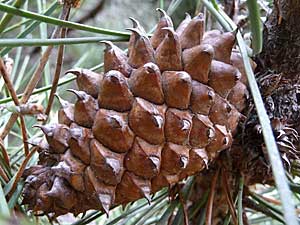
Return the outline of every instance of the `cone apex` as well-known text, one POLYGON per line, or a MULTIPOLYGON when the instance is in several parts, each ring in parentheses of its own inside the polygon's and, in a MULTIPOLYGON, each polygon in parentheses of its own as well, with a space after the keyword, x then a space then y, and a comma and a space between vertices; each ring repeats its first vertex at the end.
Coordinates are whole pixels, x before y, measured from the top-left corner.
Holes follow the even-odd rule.
POLYGON ((58 94, 59 93, 55 93, 54 95, 58 100, 60 104, 63 108, 67 106, 68 104, 68 102, 60 97, 58 94))
POLYGON ((154 63, 150 62, 148 63, 147 63, 143 66, 146 70, 148 73, 155 73, 156 72, 158 68, 157 67, 154 63))
POLYGON ((110 41, 102 41, 98 42, 101 43, 105 44, 106 48, 106 50, 109 50, 113 48, 114 46, 114 44, 110 41))
POLYGON ((132 21, 133 25, 133 28, 137 28, 139 24, 139 23, 135 18, 131 17, 128 18, 132 21))
POLYGON ((161 18, 164 17, 168 17, 168 16, 165 10, 164 10, 160 8, 156 8, 156 11, 160 12, 160 16, 161 18))
POLYGON ((204 14, 200 12, 199 14, 194 17, 195 18, 200 19, 204 19, 204 14))
POLYGON ((143 37, 144 36, 139 29, 135 28, 126 28, 126 30, 128 30, 132 32, 138 36, 139 37, 143 37))
POLYGON ((142 26, 140 25, 139 21, 132 17, 130 17, 128 18, 132 21, 133 25, 133 28, 135 28, 139 29, 142 33, 146 33, 146 32, 142 26))
POLYGON ((190 18, 191 20, 191 16, 187 11, 185 14, 185 19, 189 19, 190 18))
POLYGON ((67 91, 72 93, 76 95, 78 99, 82 100, 85 99, 87 94, 85 92, 76 90, 74 89, 67 89, 67 91))
POLYGON ((82 68, 75 68, 68 70, 64 73, 65 75, 69 73, 71 73, 77 76, 80 76, 82 73, 82 68))

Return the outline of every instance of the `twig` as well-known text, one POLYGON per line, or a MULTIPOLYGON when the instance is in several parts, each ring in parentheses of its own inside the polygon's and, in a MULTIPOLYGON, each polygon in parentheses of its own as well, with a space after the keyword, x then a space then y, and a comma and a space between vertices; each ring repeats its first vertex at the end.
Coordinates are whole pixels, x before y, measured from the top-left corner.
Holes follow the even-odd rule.
POLYGON ((8 183, 9 181, 9 180, 5 172, 2 168, 0 164, 0 175, 3 179, 4 181, 8 183))
POLYGON ((17 113, 13 113, 10 117, 4 128, 1 133, 0 136, 1 139, 5 139, 5 138, 8 134, 16 121, 18 117, 18 114, 17 113))
POLYGON ((5 65, 1 57, 0 60, 0 71, 5 82, 7 88, 15 104, 15 105, 19 106, 19 101, 17 95, 15 91, 12 83, 9 77, 8 71, 6 70, 5 65))
POLYGON ((206 213, 205 224, 207 225, 211 225, 212 219, 213 206, 215 191, 218 177, 219 177, 220 168, 218 168, 217 171, 216 171, 211 183, 211 188, 207 204, 206 213))
POLYGON ((282 223, 283 224, 285 223, 284 220, 281 215, 279 215, 268 208, 262 205, 257 203, 248 197, 243 199, 243 203, 245 206, 254 210, 262 213, 282 223))
POLYGON ((264 198, 260 197, 262 196, 253 192, 249 192, 249 195, 256 201, 270 209, 277 213, 281 215, 283 215, 282 211, 276 207, 272 204, 267 201, 264 198))
MULTIPOLYGON (((0 57, 0 71, 5 82, 5 84, 16 106, 20 106, 20 103, 15 90, 11 81, 8 73, 5 67, 3 60, 0 57)), ((27 141, 27 134, 26 127, 23 115, 19 115, 20 117, 21 124, 22 138, 23 136, 24 150, 26 156, 29 153, 29 149, 27 141)))
POLYGON ((1 138, 0 139, 0 147, 4 160, 8 167, 9 169, 10 167, 10 161, 8 153, 3 142, 1 138))
MULTIPOLYGON (((63 61, 64 51, 64 45, 60 45, 59 47, 56 64, 55 72, 52 84, 52 86, 51 90, 47 107, 45 111, 45 115, 48 117, 51 110, 52 105, 54 100, 54 98, 57 88, 61 72, 62 65, 63 61)), ((70 5, 66 4, 65 4, 63 9, 63 13, 62 14, 64 18, 64 20, 68 20, 69 15, 71 7, 70 5)), ((61 38, 65 38, 66 37, 67 29, 68 28, 62 28, 61 33, 61 38)), ((46 123, 46 120, 43 122, 46 123)))
POLYGON ((189 225, 189 219, 187 206, 184 198, 182 195, 182 194, 179 190, 179 199, 183 208, 184 218, 184 225, 189 225))
POLYGON ((22 176, 28 162, 36 151, 40 148, 38 147, 34 147, 26 157, 22 163, 15 176, 16 176, 16 177, 8 193, 9 198, 11 195, 15 190, 19 181, 22 176))
POLYGON ((235 225, 238 225, 238 221, 236 215, 236 213, 233 200, 231 195, 229 186, 228 181, 227 173, 224 168, 222 171, 222 177, 221 175, 222 181, 222 187, 225 193, 226 199, 227 202, 229 207, 230 213, 232 217, 232 219, 235 225))
POLYGON ((26 127, 24 116, 20 114, 19 117, 20 117, 20 121, 22 136, 22 138, 24 146, 24 150, 25 156, 27 156, 29 152, 28 139, 26 127))
POLYGON ((276 199, 268 197, 261 195, 262 198, 268 202, 269 202, 276 205, 281 205, 281 202, 276 199))

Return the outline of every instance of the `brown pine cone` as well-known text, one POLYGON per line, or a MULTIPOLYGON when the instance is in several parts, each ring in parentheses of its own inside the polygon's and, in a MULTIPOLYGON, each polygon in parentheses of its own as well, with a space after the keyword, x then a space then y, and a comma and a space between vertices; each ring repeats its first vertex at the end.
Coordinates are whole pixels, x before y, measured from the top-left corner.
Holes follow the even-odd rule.
POLYGON ((60 99, 62 107, 59 112, 59 124, 41 126, 48 142, 47 148, 40 150, 40 164, 27 169, 24 175, 25 180, 24 201, 34 211, 41 211, 47 214, 52 213, 57 216, 70 212, 76 215, 90 209, 104 210, 107 214, 112 206, 128 203, 144 197, 151 202, 150 194, 155 192, 166 186, 170 186, 189 176, 199 172, 208 166, 217 157, 219 152, 231 147, 233 133, 236 129, 248 94, 244 83, 245 77, 236 66, 238 57, 235 57, 235 64, 231 65, 230 59, 235 43, 235 34, 216 31, 204 32, 204 22, 203 15, 185 19, 176 31, 169 16, 161 9, 162 16, 154 33, 150 40, 135 19, 135 28, 130 29, 132 33, 127 54, 111 42, 105 42, 106 46, 104 61, 105 74, 100 74, 84 69, 69 70, 68 72, 76 74, 79 91, 71 90, 78 98, 75 105, 60 99))

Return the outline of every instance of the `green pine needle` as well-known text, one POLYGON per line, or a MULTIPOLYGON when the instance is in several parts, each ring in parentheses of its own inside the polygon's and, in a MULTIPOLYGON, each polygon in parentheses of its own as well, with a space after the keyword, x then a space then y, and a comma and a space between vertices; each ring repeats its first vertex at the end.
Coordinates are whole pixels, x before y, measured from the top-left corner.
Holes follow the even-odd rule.
POLYGON ((126 32, 122 32, 113 30, 100 28, 92 26, 61 20, 53 17, 47 16, 21 9, 1 3, 0 4, 0 10, 9 14, 23 17, 43 22, 50 24, 78 30, 86 31, 94 33, 109 35, 116 36, 129 37, 130 33, 126 32))

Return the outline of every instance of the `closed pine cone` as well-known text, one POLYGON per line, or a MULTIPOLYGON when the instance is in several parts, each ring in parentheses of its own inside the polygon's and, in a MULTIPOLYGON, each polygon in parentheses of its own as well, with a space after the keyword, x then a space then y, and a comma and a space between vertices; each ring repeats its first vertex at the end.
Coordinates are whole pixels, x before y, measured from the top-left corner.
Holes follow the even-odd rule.
POLYGON ((239 71, 242 62, 232 58, 232 53, 235 42, 235 34, 216 31, 204 32, 204 21, 202 13, 192 19, 188 15, 175 32, 171 19, 164 11, 160 10, 162 15, 153 36, 149 39, 137 21, 133 20, 134 26, 129 43, 128 54, 110 42, 103 42, 106 46, 104 57, 104 74, 99 74, 86 69, 74 69, 67 71, 76 75, 79 90, 70 90, 78 99, 74 105, 59 98, 62 107, 59 111, 59 124, 51 124, 40 127, 45 134, 47 142, 43 144, 39 151, 40 157, 39 165, 27 169, 23 175, 25 179, 24 202, 34 211, 41 211, 47 214, 52 213, 57 216, 70 212, 76 215, 90 209, 104 210, 107 214, 112 206, 128 203, 144 197, 150 202, 150 195, 164 187, 173 185, 181 180, 206 168, 217 157, 219 152, 229 148, 232 143, 232 136, 236 129, 246 101, 247 89, 243 81, 246 75, 239 71))

